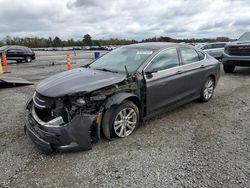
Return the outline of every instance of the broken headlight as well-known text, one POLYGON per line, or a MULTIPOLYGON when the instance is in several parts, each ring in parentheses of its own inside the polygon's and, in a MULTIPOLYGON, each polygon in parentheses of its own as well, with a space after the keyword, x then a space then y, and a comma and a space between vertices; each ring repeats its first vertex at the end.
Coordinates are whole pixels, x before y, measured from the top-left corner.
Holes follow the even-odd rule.
POLYGON ((84 107, 86 104, 86 99, 85 101, 84 97, 75 97, 70 99, 72 105, 75 106, 80 107, 84 107))
POLYGON ((87 103, 86 102, 83 98, 79 98, 76 100, 76 104, 79 106, 83 106, 87 103))

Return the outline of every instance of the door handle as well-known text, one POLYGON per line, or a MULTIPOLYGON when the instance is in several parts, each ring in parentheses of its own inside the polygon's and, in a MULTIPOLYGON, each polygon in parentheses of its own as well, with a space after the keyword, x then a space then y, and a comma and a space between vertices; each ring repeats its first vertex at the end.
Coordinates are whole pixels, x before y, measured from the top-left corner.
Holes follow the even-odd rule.
POLYGON ((175 73, 177 74, 182 74, 182 71, 180 70, 175 73))
POLYGON ((205 65, 201 65, 200 68, 205 68, 205 65))

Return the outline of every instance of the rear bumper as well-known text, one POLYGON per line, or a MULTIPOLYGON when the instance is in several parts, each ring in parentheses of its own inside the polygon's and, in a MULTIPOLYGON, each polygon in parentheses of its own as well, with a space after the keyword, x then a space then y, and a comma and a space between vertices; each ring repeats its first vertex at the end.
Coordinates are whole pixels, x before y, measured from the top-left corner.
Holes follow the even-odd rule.
POLYGON ((90 131, 91 127, 95 121, 95 115, 81 114, 75 116, 69 123, 60 125, 50 126, 39 124, 39 122, 33 117, 31 108, 33 104, 27 106, 25 117, 25 126, 24 128, 30 138, 37 148, 47 153, 55 151, 81 150, 88 150, 92 148, 91 143, 91 135, 90 131))
POLYGON ((232 56, 225 53, 223 53, 222 58, 223 65, 224 64, 226 64, 238 66, 250 66, 250 56, 232 56))

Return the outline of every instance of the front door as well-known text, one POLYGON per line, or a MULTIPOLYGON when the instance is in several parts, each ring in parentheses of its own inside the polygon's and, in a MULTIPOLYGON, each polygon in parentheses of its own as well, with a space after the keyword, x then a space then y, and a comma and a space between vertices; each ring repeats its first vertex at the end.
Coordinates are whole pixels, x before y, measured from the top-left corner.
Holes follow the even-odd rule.
POLYGON ((182 73, 184 70, 180 63, 178 54, 176 48, 168 48, 161 52, 156 55, 146 68, 144 72, 144 78, 145 76, 147 90, 146 92, 147 114, 153 113, 163 107, 171 104, 184 98, 185 96, 184 78, 182 73))

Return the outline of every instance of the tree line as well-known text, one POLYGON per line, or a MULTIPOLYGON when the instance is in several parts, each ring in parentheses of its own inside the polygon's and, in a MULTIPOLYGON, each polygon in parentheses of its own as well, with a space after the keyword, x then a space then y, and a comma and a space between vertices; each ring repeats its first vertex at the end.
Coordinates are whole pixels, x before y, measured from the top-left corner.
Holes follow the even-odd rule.
POLYGON ((23 38, 17 37, 12 37, 8 36, 3 39, 4 40, 0 40, 0 46, 5 45, 18 45, 27 46, 31 48, 53 47, 79 46, 98 46, 119 45, 125 45, 142 42, 184 42, 188 43, 205 42, 226 42, 231 41, 233 40, 227 37, 207 38, 198 39, 194 38, 188 39, 176 39, 169 37, 162 36, 144 39, 140 41, 136 40, 120 39, 115 38, 96 40, 97 39, 92 39, 91 35, 87 34, 86 33, 81 40, 76 40, 72 39, 64 40, 60 39, 57 35, 55 38, 49 37, 49 38, 27 37, 23 38))

